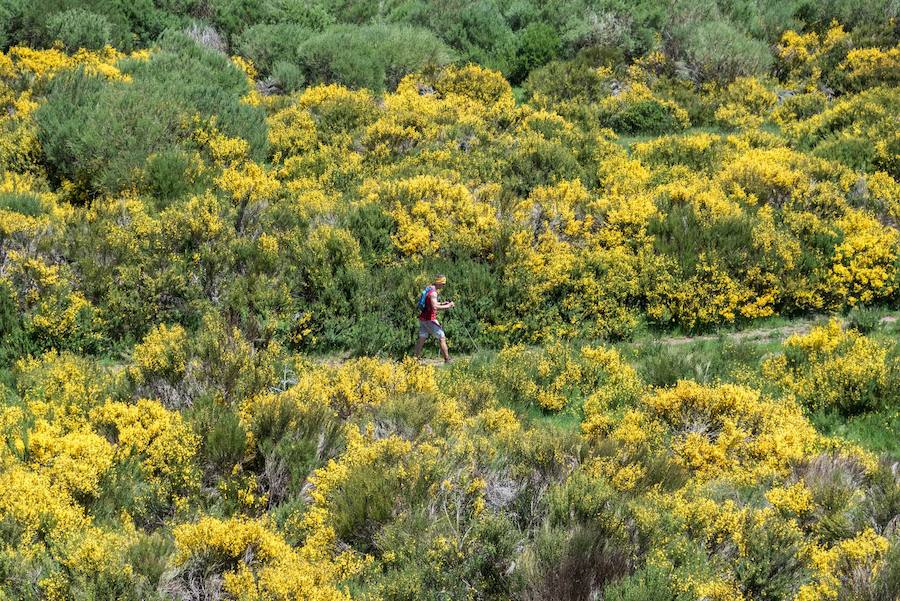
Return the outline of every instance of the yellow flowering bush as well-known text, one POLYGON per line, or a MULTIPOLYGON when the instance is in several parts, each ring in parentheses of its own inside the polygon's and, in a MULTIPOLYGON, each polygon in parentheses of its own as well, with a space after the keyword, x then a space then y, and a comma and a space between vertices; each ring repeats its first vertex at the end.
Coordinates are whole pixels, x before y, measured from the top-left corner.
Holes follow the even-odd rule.
POLYGON ((802 404, 813 409, 835 409, 848 415, 875 408, 890 401, 896 394, 896 359, 890 360, 887 346, 870 339, 853 330, 844 330, 836 319, 818 327, 803 335, 795 335, 786 340, 784 353, 766 361, 763 367, 764 373, 802 404))
MULTIPOLYGON (((597 42, 629 24, 614 14, 576 15, 584 27, 556 36, 518 8, 504 7, 494 42, 499 70, 465 62, 481 55, 463 48, 458 64, 405 75, 392 90, 377 92, 331 83, 368 63, 332 61, 361 24, 334 24, 334 6, 274 2, 271 11, 219 1, 213 30, 199 24, 160 35, 152 50, 65 51, 11 46, 0 59, 0 599, 123 599, 214 597, 263 600, 643 598, 828 600, 877 597, 896 568, 896 410, 900 371, 891 320, 875 324, 900 295, 897 50, 889 24, 827 24, 830 7, 813 11, 826 27, 783 32, 772 73, 698 86, 690 58, 709 33, 754 37, 729 14, 698 30, 683 22, 686 39, 644 37, 641 24, 614 45, 597 42), (436 273, 448 274, 448 297, 460 300, 445 320, 454 362, 443 368, 406 358, 416 336, 415 293, 436 273), (807 316, 831 311, 835 320, 782 341, 758 331, 729 333, 758 319, 807 316), (280 76, 311 84, 290 95, 278 92, 280 76), (871 334, 843 328, 837 313, 855 307, 846 319, 871 334), (227 47, 255 59, 212 51, 220 34, 227 47), (679 339, 701 329, 724 338, 679 339), (523 82, 520 62, 541 62, 523 82)), ((142 44, 157 26, 149 23, 126 47, 142 44)))
POLYGON ((180 325, 168 326, 161 324, 150 331, 140 344, 135 346, 132 359, 134 365, 131 371, 136 378, 143 380, 155 377, 170 377, 175 378, 183 375, 186 367, 187 346, 187 337, 184 328, 180 325))
POLYGON ((653 417, 660 420, 673 436, 673 449, 678 461, 702 479, 708 479, 725 473, 738 480, 753 481, 765 475, 784 474, 791 462, 803 457, 816 441, 817 435, 803 416, 799 407, 788 401, 767 399, 753 389, 732 385, 705 387, 690 381, 681 381, 672 390, 662 390, 644 398, 643 404, 653 417))
POLYGON ((190 493, 198 484, 195 457, 199 441, 179 413, 165 409, 159 402, 141 398, 135 405, 116 402, 108 402, 92 411, 90 418, 97 428, 112 435, 116 456, 120 460, 134 457, 140 460, 144 475, 155 485, 163 499, 172 499, 174 495, 190 493))
POLYGON ((721 103, 714 113, 717 121, 726 127, 740 129, 759 126, 776 103, 778 97, 763 85, 758 79, 745 77, 737 79, 727 87, 723 94, 721 103))
POLYGON ((182 524, 175 528, 174 534, 176 546, 175 562, 188 576, 194 569, 221 574, 223 579, 222 587, 226 593, 240 599, 303 599, 311 601, 340 601, 350 598, 336 587, 333 574, 324 571, 289 545, 263 522, 237 519, 225 520, 208 517, 193 524, 182 524))
POLYGON ((400 252, 406 255, 428 255, 459 252, 483 255, 489 252, 498 227, 496 215, 489 205, 478 197, 483 194, 490 194, 492 190, 477 190, 474 194, 462 185, 431 176, 419 176, 414 178, 382 184, 368 183, 363 189, 364 197, 389 209, 397 225, 396 233, 392 237, 392 241, 400 252))
POLYGON ((826 61, 835 54, 841 55, 849 50, 851 41, 850 36, 840 24, 833 22, 827 31, 820 35, 815 32, 801 33, 793 30, 789 30, 783 33, 777 48, 777 54, 787 72, 789 81, 794 85, 805 83, 807 88, 813 89, 819 82, 823 75, 823 71, 828 68, 826 61))
POLYGON ((900 45, 886 50, 875 48, 857 48, 850 50, 840 68, 846 70, 849 85, 854 89, 862 89, 883 83, 896 85, 899 77, 897 74, 900 69, 900 45))

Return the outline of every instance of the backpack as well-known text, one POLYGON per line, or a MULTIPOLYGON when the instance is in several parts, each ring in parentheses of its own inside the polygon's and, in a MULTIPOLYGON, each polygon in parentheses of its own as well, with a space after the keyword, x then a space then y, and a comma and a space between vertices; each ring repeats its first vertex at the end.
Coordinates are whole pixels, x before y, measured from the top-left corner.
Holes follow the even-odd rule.
POLYGON ((429 285, 422 291, 419 298, 417 302, 417 308, 420 313, 425 309, 427 297, 435 288, 431 285, 429 285))

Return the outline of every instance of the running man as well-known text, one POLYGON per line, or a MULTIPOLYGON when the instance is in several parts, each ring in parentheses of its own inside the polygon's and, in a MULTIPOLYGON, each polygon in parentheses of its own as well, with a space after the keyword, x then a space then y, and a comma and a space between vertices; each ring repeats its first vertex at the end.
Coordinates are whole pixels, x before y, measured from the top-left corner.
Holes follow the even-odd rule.
POLYGON ((425 343, 430 335, 437 338, 439 342, 441 354, 445 363, 449 363, 450 359, 445 334, 441 325, 437 320, 437 311, 449 309, 454 307, 454 302, 440 302, 437 296, 446 283, 446 278, 443 274, 434 278, 434 283, 423 291, 424 299, 419 317, 419 329, 418 338, 414 352, 415 358, 420 358, 425 343))

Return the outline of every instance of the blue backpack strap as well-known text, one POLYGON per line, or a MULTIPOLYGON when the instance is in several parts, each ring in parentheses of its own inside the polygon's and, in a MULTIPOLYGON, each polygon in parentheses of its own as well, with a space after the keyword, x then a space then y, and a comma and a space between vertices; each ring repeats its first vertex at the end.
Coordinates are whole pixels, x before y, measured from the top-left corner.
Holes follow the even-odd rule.
POLYGON ((420 295, 417 305, 420 311, 424 310, 426 302, 427 297, 430 292, 434 288, 431 284, 424 289, 420 295))

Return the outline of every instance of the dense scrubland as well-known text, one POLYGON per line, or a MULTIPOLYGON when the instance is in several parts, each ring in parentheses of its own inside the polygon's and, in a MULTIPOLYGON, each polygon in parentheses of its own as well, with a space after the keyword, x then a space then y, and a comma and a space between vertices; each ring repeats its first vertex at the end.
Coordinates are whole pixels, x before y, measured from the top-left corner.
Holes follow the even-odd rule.
POLYGON ((538 2, 137 1, 0 1, 0 578, 0 599, 507 599, 897 601, 900 587, 900 326, 888 316, 900 299, 900 53, 897 5, 889 2, 538 2), (440 370, 405 358, 415 335, 415 298, 431 274, 447 273, 446 297, 458 302, 445 321, 458 362, 440 370), (706 337, 673 345, 669 337, 781 324, 803 316, 815 326, 786 338, 706 337))

